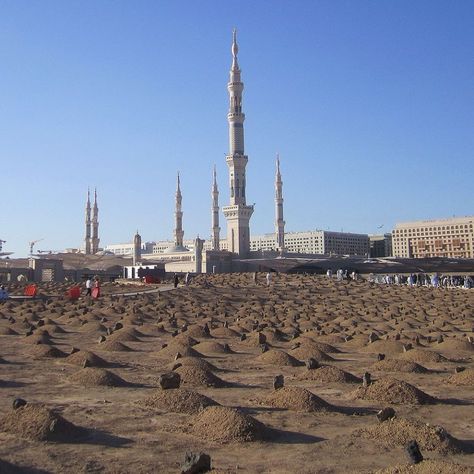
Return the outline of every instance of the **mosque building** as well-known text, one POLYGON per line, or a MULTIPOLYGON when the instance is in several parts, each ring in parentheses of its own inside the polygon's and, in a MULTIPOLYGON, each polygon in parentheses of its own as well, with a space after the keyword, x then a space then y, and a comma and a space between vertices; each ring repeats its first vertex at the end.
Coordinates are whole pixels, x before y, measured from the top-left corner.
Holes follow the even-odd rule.
MULTIPOLYGON (((207 242, 199 238, 185 240, 183 227, 182 196, 178 174, 175 201, 175 225, 173 241, 150 242, 143 243, 136 235, 131 243, 107 245, 106 250, 117 255, 140 255, 141 265, 155 261, 165 263, 166 271, 199 273, 204 272, 249 270, 249 259, 261 257, 261 251, 274 252, 275 256, 282 255, 284 251, 309 254, 338 253, 367 254, 369 243, 367 234, 350 234, 322 231, 313 231, 309 240, 305 233, 289 233, 285 238, 285 223, 283 215, 283 184, 280 166, 280 156, 276 157, 275 190, 275 233, 251 237, 250 220, 254 211, 253 205, 247 205, 247 191, 246 168, 248 161, 244 145, 244 125, 245 115, 243 111, 242 100, 244 86, 238 61, 238 48, 236 31, 234 29, 231 49, 232 60, 227 87, 229 95, 229 108, 227 116, 229 132, 229 149, 226 159, 229 172, 229 204, 221 208, 227 223, 227 238, 220 238, 219 209, 219 194, 216 169, 213 170, 211 192, 211 238, 207 242), (305 234, 304 238, 298 234, 305 234)), ((86 206, 86 222, 90 217, 90 203, 88 212, 86 206)), ((89 239, 93 247, 94 235, 89 239)), ((139 264, 138 259, 134 258, 134 265, 139 264)), ((86 251, 88 239, 86 230, 86 251)))

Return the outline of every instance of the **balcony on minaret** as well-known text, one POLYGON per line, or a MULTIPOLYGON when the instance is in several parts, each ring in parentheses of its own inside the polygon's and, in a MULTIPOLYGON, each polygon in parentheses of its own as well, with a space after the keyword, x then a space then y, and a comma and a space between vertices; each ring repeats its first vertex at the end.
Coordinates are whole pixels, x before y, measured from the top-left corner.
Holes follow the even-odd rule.
POLYGON ((239 126, 243 127, 243 125, 240 121, 241 119, 242 123, 245 119, 245 114, 240 111, 238 112, 233 111, 229 111, 227 116, 230 123, 235 126, 239 126), (237 122, 236 119, 240 119, 237 122))
POLYGON ((248 161, 248 156, 237 151, 232 154, 227 155, 226 157, 226 161, 229 166, 233 164, 235 168, 241 168, 245 169, 245 167, 248 161))

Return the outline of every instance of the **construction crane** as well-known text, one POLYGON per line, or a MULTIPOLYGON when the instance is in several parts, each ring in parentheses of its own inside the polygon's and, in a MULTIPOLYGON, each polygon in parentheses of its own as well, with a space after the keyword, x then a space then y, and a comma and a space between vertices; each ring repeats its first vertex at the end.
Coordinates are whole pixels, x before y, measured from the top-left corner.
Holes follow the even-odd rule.
POLYGON ((30 255, 34 254, 33 253, 33 249, 35 244, 43 240, 44 240, 44 238, 40 238, 42 239, 39 239, 32 241, 29 242, 30 251, 30 255))

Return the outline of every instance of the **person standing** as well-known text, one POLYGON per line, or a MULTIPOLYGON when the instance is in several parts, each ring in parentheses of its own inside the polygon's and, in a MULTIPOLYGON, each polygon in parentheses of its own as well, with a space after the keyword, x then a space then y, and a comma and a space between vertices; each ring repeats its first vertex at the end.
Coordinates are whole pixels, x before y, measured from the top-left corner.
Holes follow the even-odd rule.
POLYGON ((271 276, 270 272, 267 272, 266 276, 266 280, 267 286, 270 286, 271 280, 271 276))
POLYGON ((190 279, 190 275, 188 271, 185 275, 185 285, 188 286, 189 284, 190 279))
POLYGON ((9 298, 9 295, 4 285, 1 285, 0 288, 0 302, 5 301, 9 298))
POLYGON ((85 284, 86 292, 86 296, 91 296, 92 288, 92 282, 89 276, 85 284))
POLYGON ((100 281, 98 276, 95 277, 94 288, 94 298, 98 298, 101 296, 101 292, 100 281))
POLYGON ((173 280, 174 284, 174 288, 177 288, 179 282, 179 278, 177 274, 175 272, 173 280))

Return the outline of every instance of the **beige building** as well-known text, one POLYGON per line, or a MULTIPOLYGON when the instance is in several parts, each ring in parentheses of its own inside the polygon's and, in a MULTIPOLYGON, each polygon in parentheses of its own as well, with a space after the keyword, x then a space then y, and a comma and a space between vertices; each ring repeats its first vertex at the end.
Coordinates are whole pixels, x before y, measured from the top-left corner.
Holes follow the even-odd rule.
MULTIPOLYGON (((286 232, 284 235, 284 245, 287 252, 328 255, 332 254, 343 255, 357 255, 364 256, 368 255, 369 249, 369 239, 367 234, 359 234, 318 230, 302 232, 286 232)), ((278 246, 275 233, 256 236, 252 236, 250 242, 251 251, 268 250, 277 250, 278 246)))
POLYGON ((393 256, 397 257, 414 258, 440 257, 457 258, 474 258, 474 217, 453 218, 436 220, 397 223, 392 233, 393 256))
MULTIPOLYGON (((111 244, 107 245, 104 250, 108 253, 112 253, 119 256, 132 256, 134 252, 134 248, 135 246, 134 242, 126 242, 128 243, 111 244)), ((153 247, 158 244, 155 242, 147 242, 141 244, 141 254, 153 253, 153 247)), ((162 244, 167 246, 162 249, 162 252, 171 245, 172 245, 173 241, 166 241, 162 244)))

